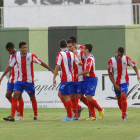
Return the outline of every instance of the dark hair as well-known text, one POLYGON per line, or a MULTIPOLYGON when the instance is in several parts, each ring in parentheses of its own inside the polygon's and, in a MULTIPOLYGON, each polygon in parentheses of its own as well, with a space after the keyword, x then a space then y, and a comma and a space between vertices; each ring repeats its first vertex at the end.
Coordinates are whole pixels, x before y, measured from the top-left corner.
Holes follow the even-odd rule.
POLYGON ((67 41, 68 45, 70 43, 74 44, 74 41, 72 39, 68 39, 67 41))
POLYGON ((6 49, 10 48, 11 50, 14 46, 15 45, 11 42, 8 42, 6 45, 6 49))
POLYGON ((87 49, 88 49, 90 53, 92 51, 93 47, 91 44, 86 44, 84 45, 86 50, 87 49))
POLYGON ((65 39, 62 39, 59 44, 60 48, 66 48, 67 47, 67 43, 65 39))
POLYGON ((23 45, 27 45, 26 41, 21 41, 19 44, 19 48, 23 47, 21 46, 23 45))
POLYGON ((77 38, 73 36, 71 36, 70 39, 71 39, 75 42, 73 43, 77 43, 77 38))
POLYGON ((125 52, 123 51, 125 51, 123 47, 119 47, 118 50, 118 52, 123 53, 125 52))

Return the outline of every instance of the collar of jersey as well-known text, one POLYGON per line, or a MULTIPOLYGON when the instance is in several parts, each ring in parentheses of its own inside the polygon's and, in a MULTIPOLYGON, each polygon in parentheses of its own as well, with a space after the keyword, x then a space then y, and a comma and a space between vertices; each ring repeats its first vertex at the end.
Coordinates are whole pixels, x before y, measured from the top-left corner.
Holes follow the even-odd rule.
POLYGON ((115 55, 114 57, 116 61, 121 61, 122 59, 122 58, 118 60, 115 58, 115 55))
POLYGON ((26 57, 27 55, 27 54, 24 56, 21 55, 21 52, 20 55, 22 57, 26 57))
POLYGON ((90 57, 93 57, 93 55, 88 55, 90 56, 86 57, 86 59, 90 57))
POLYGON ((63 50, 60 52, 71 52, 67 49, 63 50))

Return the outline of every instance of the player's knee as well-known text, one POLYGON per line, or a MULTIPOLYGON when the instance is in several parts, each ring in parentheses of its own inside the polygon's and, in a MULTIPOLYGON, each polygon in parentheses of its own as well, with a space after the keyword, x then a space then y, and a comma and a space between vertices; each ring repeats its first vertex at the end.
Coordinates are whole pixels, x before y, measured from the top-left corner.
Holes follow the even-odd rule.
POLYGON ((122 101, 126 101, 126 95, 121 95, 121 99, 122 101))
POLYGON ((7 94, 4 96, 8 99, 12 98, 11 97, 11 95, 7 94))

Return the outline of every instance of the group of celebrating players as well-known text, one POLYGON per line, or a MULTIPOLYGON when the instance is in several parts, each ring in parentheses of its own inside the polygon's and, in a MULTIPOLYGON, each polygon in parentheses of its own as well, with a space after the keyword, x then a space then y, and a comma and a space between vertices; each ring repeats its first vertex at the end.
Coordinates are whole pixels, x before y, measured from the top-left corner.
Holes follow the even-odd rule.
MULTIPOLYGON (((95 74, 95 59, 92 53, 93 46, 90 44, 85 44, 84 47, 77 44, 76 37, 72 36, 67 41, 63 39, 59 42, 59 47, 61 51, 57 54, 55 70, 52 70, 48 65, 43 62, 34 54, 28 52, 28 47, 26 41, 20 41, 19 46, 20 53, 16 50, 12 42, 8 42, 6 45, 6 50, 10 53, 9 60, 9 65, 4 72, 0 79, 0 83, 5 75, 10 71, 9 81, 8 81, 6 97, 11 104, 11 115, 2 119, 8 121, 23 120, 24 118, 23 114, 24 108, 24 102, 22 98, 22 94, 25 89, 29 96, 32 103, 32 107, 34 112, 34 120, 38 122, 37 106, 37 102, 35 97, 34 78, 33 62, 41 65, 52 72, 54 74, 53 81, 53 85, 56 86, 56 77, 60 68, 61 68, 61 82, 59 90, 58 95, 62 102, 66 110, 67 115, 62 121, 69 121, 78 120, 80 116, 80 112, 84 109, 78 104, 79 100, 85 104, 89 109, 90 115, 87 121, 93 121, 97 120, 95 112, 95 107, 99 112, 99 121, 103 118, 104 114, 104 110, 97 102, 94 98, 97 85, 98 81, 98 77, 95 74), (17 110, 17 116, 14 115, 17 110), (14 93, 12 97, 13 91, 14 93)), ((119 47, 114 57, 111 58, 108 63, 108 71, 109 77, 114 87, 114 90, 117 97, 118 105, 122 112, 122 121, 126 121, 128 115, 126 111, 127 111, 127 102, 126 97, 128 90, 129 83, 129 79, 127 71, 127 66, 132 66, 137 75, 138 82, 140 81, 140 77, 138 69, 134 62, 129 57, 124 55, 124 47, 119 47)))

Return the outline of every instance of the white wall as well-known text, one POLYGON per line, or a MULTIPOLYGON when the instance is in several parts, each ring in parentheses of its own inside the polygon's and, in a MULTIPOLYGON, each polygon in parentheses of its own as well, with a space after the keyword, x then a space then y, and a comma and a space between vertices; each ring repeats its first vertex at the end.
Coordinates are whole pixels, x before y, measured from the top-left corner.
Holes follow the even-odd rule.
POLYGON ((86 4, 80 5, 51 5, 47 6, 35 5, 31 6, 27 5, 19 6, 9 6, 9 5, 5 3, 4 14, 4 27, 35 27, 66 26, 80 26, 85 25, 83 26, 104 25, 130 25, 131 23, 131 5, 130 0, 127 0, 127 4, 126 0, 113 0, 111 1, 115 3, 109 3, 109 0, 105 2, 105 0, 104 0, 97 1, 101 3, 102 4, 90 4, 84 5, 86 4), (122 1, 125 3, 125 4, 122 4, 122 1), (116 3, 118 4, 113 4, 116 3))

